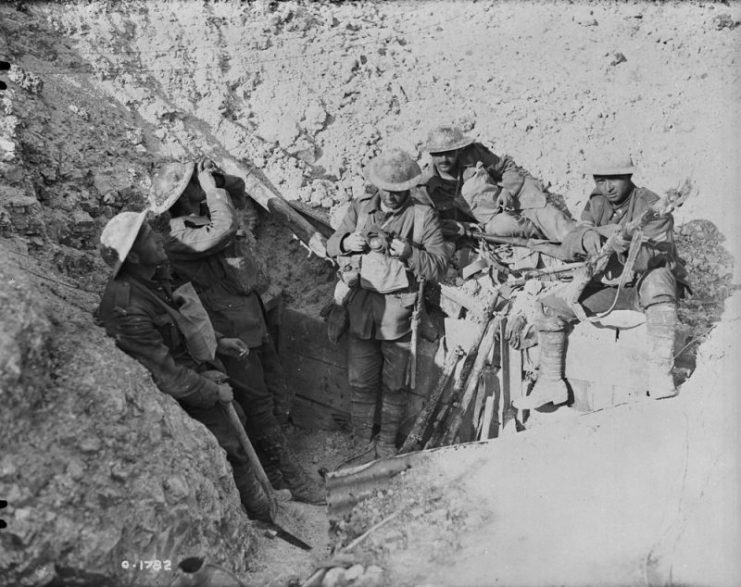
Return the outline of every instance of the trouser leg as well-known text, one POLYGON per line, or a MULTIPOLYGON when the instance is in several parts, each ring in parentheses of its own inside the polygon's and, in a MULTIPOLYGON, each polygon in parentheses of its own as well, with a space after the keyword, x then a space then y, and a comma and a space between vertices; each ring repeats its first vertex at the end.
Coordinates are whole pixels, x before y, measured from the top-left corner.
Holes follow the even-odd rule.
POLYGON ((566 337, 565 323, 558 318, 542 318, 538 325, 539 354, 539 363, 538 376, 532 391, 528 396, 516 399, 512 404, 518 409, 535 409, 549 403, 556 405, 568 402, 568 389, 563 378, 566 337))
POLYGON ((321 503, 324 499, 324 491, 302 468, 275 416, 273 396, 266 381, 265 364, 274 371, 278 362, 272 347, 263 345, 250 350, 248 357, 237 360, 232 358, 224 361, 234 392, 235 399, 243 408, 246 414, 247 430, 250 437, 255 439, 255 447, 265 471, 274 488, 279 489, 288 487, 295 499, 312 503, 321 503))
POLYGON ((290 415, 293 405, 295 394, 295 390, 288 385, 285 375, 285 371, 278 354, 276 346, 271 339, 261 346, 262 353, 261 360, 264 373, 264 380, 273 399, 273 411, 276 419, 281 426, 288 424, 290 419, 290 415))
MULTIPOLYGON (((224 411, 218 405, 211 408, 184 408, 189 415, 203 424, 210 430, 226 453, 227 459, 231 465, 236 486, 240 494, 241 501, 250 518, 265 521, 270 521, 271 502, 270 498, 261 485, 246 453, 240 443, 238 435, 232 428, 224 411)), ((241 419, 245 418, 243 412, 237 407, 241 419)))
POLYGON ((405 385, 407 366, 409 358, 411 334, 395 341, 382 341, 381 348, 383 357, 381 419, 376 452, 377 457, 383 458, 397 454, 397 438, 408 400, 408 392, 405 385))
POLYGON ((348 338, 348 378, 351 391, 351 422, 353 439, 357 448, 363 447, 371 440, 377 403, 381 382, 381 375, 383 363, 383 356, 381 352, 381 342, 373 339, 364 340, 350 334, 348 338))
MULTIPOLYGON (((235 402, 242 408, 246 416, 246 429, 249 437, 256 440, 260 434, 260 428, 261 424, 273 418, 274 408, 273 397, 265 383, 265 378, 261 358, 261 347, 251 348, 248 356, 240 358, 220 355, 230 379, 229 381, 233 389, 235 402)), ((265 471, 274 488, 283 488, 283 479, 277 464, 266 456, 259 443, 255 442, 255 448, 265 471)))
POLYGON ((534 224, 545 238, 553 241, 562 242, 566 236, 576 225, 576 221, 570 218, 562 211, 554 205, 550 204, 540 208, 530 208, 522 211, 522 215, 534 224))
POLYGON ((493 216, 484 226, 484 230, 487 234, 504 237, 538 238, 542 237, 538 229, 531 220, 520 214, 508 212, 502 212, 493 216))

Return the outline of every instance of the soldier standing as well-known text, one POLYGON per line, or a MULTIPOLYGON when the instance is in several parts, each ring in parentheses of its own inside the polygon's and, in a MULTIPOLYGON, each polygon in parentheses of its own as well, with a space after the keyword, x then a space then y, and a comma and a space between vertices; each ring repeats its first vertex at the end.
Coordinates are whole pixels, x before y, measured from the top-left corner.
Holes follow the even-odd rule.
POLYGON ((254 440, 266 473, 276 489, 288 488, 296 500, 312 503, 324 503, 323 488, 304 471, 291 448, 281 426, 288 416, 290 398, 278 355, 268 330, 261 300, 256 290, 258 278, 257 268, 248 251, 244 251, 239 222, 234 204, 245 201, 244 182, 238 178, 219 173, 208 160, 197 163, 169 163, 155 171, 149 196, 152 211, 158 214, 169 212, 169 232, 166 242, 167 255, 178 279, 192 282, 217 331, 243 341, 250 351, 244 357, 220 356, 235 391, 235 399, 244 409, 247 419, 247 431, 254 440))
POLYGON ((270 522, 270 498, 264 491, 236 434, 218 403, 233 400, 232 388, 222 381, 223 367, 215 356, 216 351, 237 356, 248 348, 240 340, 217 337, 193 289, 185 287, 174 290, 158 270, 167 260, 161 237, 145 222, 146 213, 122 212, 108 222, 101 236, 101 254, 113 270, 97 313, 97 318, 116 342, 117 346, 143 364, 151 373, 160 390, 176 399, 186 413, 206 426, 226 451, 243 504, 250 518, 270 522))
POLYGON ((369 163, 368 178, 377 191, 353 201, 336 232, 327 241, 328 256, 339 258, 340 266, 352 266, 355 270, 342 272, 351 289, 347 302, 349 320, 348 364, 353 435, 357 445, 361 446, 371 440, 379 392, 381 399, 381 416, 380 429, 375 446, 375 456, 381 458, 395 454, 397 436, 407 401, 405 382, 411 335, 411 319, 416 297, 416 285, 419 278, 436 282, 447 268, 448 259, 437 215, 433 209, 416 201, 409 192, 421 182, 421 169, 409 154, 399 149, 390 149, 369 163))

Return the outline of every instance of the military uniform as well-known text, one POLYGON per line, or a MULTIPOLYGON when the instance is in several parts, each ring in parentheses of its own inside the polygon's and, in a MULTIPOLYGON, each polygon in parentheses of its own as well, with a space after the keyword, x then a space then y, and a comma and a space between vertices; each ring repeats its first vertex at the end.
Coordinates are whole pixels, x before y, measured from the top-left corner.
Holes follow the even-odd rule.
POLYGON ((248 434, 253 439, 268 477, 276 488, 288 487, 296 499, 314 503, 323 502, 323 490, 303 471, 279 424, 287 422, 292 398, 277 352, 269 334, 261 301, 257 289, 262 277, 249 252, 244 250, 243 238, 234 204, 246 198, 243 180, 230 176, 213 174, 221 188, 205 190, 206 201, 199 214, 172 217, 165 247, 177 279, 192 282, 215 328, 226 337, 237 337, 251 349, 247 357, 235 357, 225 354, 218 355, 229 376, 236 400, 246 412, 248 434))
MULTIPOLYGON (((674 361, 674 339, 678 321, 676 305, 681 289, 687 286, 686 274, 678 258, 673 236, 673 216, 666 214, 651 220, 642 227, 642 240, 632 267, 626 267, 631 240, 621 238, 613 241, 613 252, 603 273, 595 276, 579 296, 580 314, 593 315, 617 309, 634 309, 645 313, 650 348, 648 353, 649 371, 647 390, 651 398, 660 399, 676 395, 672 372, 674 361)), ((574 256, 583 256, 600 248, 600 243, 620 228, 637 219, 660 200, 658 196, 645 188, 636 187, 631 180, 634 169, 631 157, 618 153, 609 153, 598 158, 589 167, 597 186, 590 196, 581 217, 581 224, 567 235, 562 246, 574 256)), ((540 363, 538 379, 530 395, 514 402, 519 409, 533 409, 550 402, 557 405, 568 401, 568 391, 563 380, 563 364, 566 342, 566 324, 577 319, 577 309, 566 295, 551 294, 541 299, 544 315, 538 326, 540 363)))
MULTIPOLYGON (((677 303, 679 289, 688 287, 687 276, 677 254, 673 233, 673 216, 666 215, 648 222, 643 229, 643 241, 632 268, 635 276, 623 287, 613 309, 629 309, 643 311, 650 306, 662 303, 677 303)), ((614 205, 596 190, 592 193, 581 215, 581 225, 567 236, 565 245, 574 256, 586 255, 582 242, 586 232, 596 230, 606 238, 616 225, 623 226, 636 219, 659 201, 659 196, 648 189, 634 186, 630 194, 618 205, 614 205)), ((615 300, 617 288, 604 285, 599 275, 587 286, 579 301, 589 314, 596 314, 608 310, 615 300)), ((544 305, 568 321, 576 319, 575 311, 560 297, 549 296, 542 300, 544 305)), ((622 274, 627 255, 627 243, 623 251, 612 254, 603 276, 613 280, 622 274)))
POLYGON ((487 234, 499 236, 514 236, 528 238, 543 238, 560 242, 577 223, 565 213, 550 202, 541 183, 506 155, 500 157, 480 143, 473 142, 460 148, 456 159, 456 175, 455 179, 443 177, 432 163, 427 165, 424 170, 427 193, 440 214, 441 219, 463 222, 475 222, 481 225, 487 234), (498 200, 504 195, 510 209, 502 210, 498 200), (486 172, 485 179, 477 178, 477 168, 486 172))
POLYGON ((218 360, 196 359, 192 356, 179 321, 184 320, 172 298, 172 291, 168 282, 142 279, 127 274, 125 268, 116 278, 109 280, 97 316, 109 335, 115 339, 117 346, 148 368, 160 390, 176 399, 189 415, 205 425, 214 435, 227 454, 227 458, 232 465, 235 481, 249 516, 255 519, 269 520, 270 500, 264 492, 236 435, 230 426, 225 414, 218 404, 219 394, 218 385, 202 373, 212 370, 224 370, 218 360))
MULTIPOLYGON (((415 302, 418 278, 436 282, 443 274, 447 266, 448 256, 436 212, 428 206, 418 203, 411 196, 396 210, 384 210, 379 193, 374 193, 352 203, 337 230, 327 241, 328 256, 339 258, 341 264, 351 256, 360 262, 360 277, 348 300, 349 326, 348 359, 349 382, 352 392, 352 415, 354 432, 357 442, 367 441, 371 434, 378 395, 381 391, 381 430, 379 434, 379 450, 393 452, 400 422, 407 399, 405 382, 411 335, 411 319, 415 302), (405 285, 382 294, 363 280, 363 266, 371 264, 373 252, 349 255, 343 247, 343 241, 350 233, 366 231, 370 227, 382 227, 385 233, 411 243, 411 255, 405 260, 395 260, 406 274, 405 285)), ((412 164, 406 155, 402 160, 408 165, 412 164)))

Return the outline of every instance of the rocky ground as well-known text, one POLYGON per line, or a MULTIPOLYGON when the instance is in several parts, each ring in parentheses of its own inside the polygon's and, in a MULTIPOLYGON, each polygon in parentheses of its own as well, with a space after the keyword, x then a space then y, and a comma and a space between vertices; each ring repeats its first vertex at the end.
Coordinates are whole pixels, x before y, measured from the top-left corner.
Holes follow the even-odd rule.
MULTIPOLYGON (((193 528, 180 552, 206 551, 263 584, 307 577, 316 561, 278 549, 237 514, 233 491, 223 481, 223 459, 190 460, 181 486, 161 463, 180 463, 195 443, 209 455, 215 450, 203 434, 193 434, 173 403, 156 395, 145 374, 107 342, 89 318, 106 274, 96 252, 100 229, 117 211, 142 208, 152 166, 162 159, 210 155, 219 163, 228 154, 259 173, 288 199, 301 201, 336 221, 349 199, 363 190, 363 165, 383 148, 399 145, 421 158, 425 132, 434 123, 452 121, 544 179, 577 215, 591 187, 583 167, 591 149, 612 142, 628 147, 640 169, 635 181, 661 193, 690 179, 696 191, 677 216, 677 239, 693 280, 694 294, 681 308, 683 321, 691 325, 695 349, 720 320, 724 300, 739 282, 737 189, 741 179, 739 128, 741 4, 733 2, 390 2, 121 2, 100 0, 91 2, 13 2, 0 5, 0 55, 12 62, 7 91, 0 93, 0 236, 4 330, 0 347, 1 442, 0 495, 12 494, 13 519, 23 520, 23 534, 11 543, 3 536, 0 573, 13 569, 10 583, 41 585, 55 575, 77 577, 107 569, 126 549, 143 556, 143 535, 152 549, 183 523, 193 528), (139 488, 137 479, 166 481, 163 503, 154 489, 141 501, 118 485, 116 474, 139 488), (221 519, 227 534, 242 536, 239 551, 215 537, 214 519, 221 519), (201 507, 184 514, 171 496, 201 507), (158 428, 176 440, 165 445, 151 433, 158 428), (32 453, 33 467, 19 465, 32 453), (21 564, 21 551, 35 553, 21 564), (102 420, 116 419, 105 431, 102 420)), ((255 235, 261 261, 293 307, 316 315, 332 288, 332 268, 313 257, 280 224, 260 213, 255 235)), ((308 457, 317 446, 318 466, 331 465, 336 455, 322 437, 296 437, 308 457)))

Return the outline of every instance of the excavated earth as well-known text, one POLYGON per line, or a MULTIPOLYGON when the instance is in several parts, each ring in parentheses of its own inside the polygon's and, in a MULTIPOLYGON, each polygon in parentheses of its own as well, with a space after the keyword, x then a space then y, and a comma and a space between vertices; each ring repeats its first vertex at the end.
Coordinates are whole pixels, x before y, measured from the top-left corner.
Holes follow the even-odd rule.
MULTIPOLYGON (((123 570, 122 562, 204 556, 254 585, 298 585, 334 549, 394 512, 399 514, 354 550, 365 573, 334 572, 324 584, 381 585, 740 585, 739 542, 738 314, 730 296, 739 283, 740 100, 741 4, 734 2, 509 2, 501 1, 347 2, 90 1, 81 2, 10 2, 0 4, 0 57, 11 62, 0 97, 0 442, 0 494, 8 527, 0 531, 0 585, 168 585, 174 572, 123 570), (583 168, 591 149, 613 142, 630 150, 638 167, 635 181, 660 193, 690 180, 695 192, 676 215, 678 244, 692 278, 694 294, 679 307, 699 366, 675 401, 631 404, 439 457, 431 469, 408 474, 357 512, 346 533, 330 540, 322 508, 301 507, 317 548, 309 555, 266 535, 243 516, 224 455, 203 427, 186 418, 175 402, 159 393, 142 367, 118 351, 91 318, 107 273, 97 254, 97 239, 106 221, 120 211, 142 209, 150 171, 158 161, 209 155, 221 166, 237 160, 289 200, 299 201, 333 223, 364 188, 364 164, 382 149, 400 145, 420 159, 427 129, 451 121, 536 174, 578 214, 591 187, 583 168)), ((333 269, 307 251, 287 228, 256 205, 245 212, 260 263, 291 307, 316 317, 334 285, 333 269)), ((309 468, 332 468, 346 457, 348 439, 342 434, 295 430, 291 436, 309 468)))

